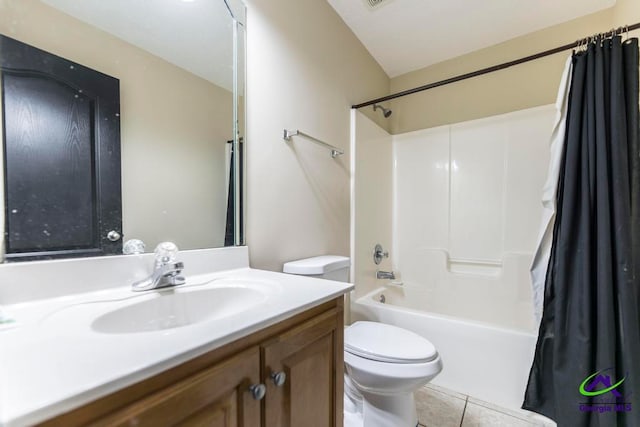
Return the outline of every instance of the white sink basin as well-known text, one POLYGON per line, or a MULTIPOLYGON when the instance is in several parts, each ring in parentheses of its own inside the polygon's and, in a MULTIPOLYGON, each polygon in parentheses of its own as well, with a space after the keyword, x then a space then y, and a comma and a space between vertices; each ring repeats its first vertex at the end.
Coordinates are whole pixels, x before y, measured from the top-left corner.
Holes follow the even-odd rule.
POLYGON ((220 288, 198 289, 172 288, 156 292, 152 298, 107 312, 94 320, 90 327, 97 332, 111 334, 120 334, 150 332, 178 328, 206 321, 227 317, 251 309, 265 300, 268 296, 258 289, 243 287, 218 287, 220 288))

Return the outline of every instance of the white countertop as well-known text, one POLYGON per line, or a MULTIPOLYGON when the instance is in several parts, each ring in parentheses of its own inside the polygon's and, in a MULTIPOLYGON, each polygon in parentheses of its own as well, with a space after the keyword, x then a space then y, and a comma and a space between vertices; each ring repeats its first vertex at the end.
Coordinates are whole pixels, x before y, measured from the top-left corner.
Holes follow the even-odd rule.
POLYGON ((179 287, 183 291, 235 284, 261 289, 266 298, 248 311, 181 327, 148 332, 113 334, 95 332, 90 324, 102 314, 151 298, 157 298, 157 291, 132 292, 129 285, 12 304, 4 307, 6 312, 16 319, 15 327, 0 329, 0 427, 26 426, 48 419, 147 378, 202 354, 339 296, 354 288, 351 284, 290 275, 245 268, 187 276, 187 283, 179 287))

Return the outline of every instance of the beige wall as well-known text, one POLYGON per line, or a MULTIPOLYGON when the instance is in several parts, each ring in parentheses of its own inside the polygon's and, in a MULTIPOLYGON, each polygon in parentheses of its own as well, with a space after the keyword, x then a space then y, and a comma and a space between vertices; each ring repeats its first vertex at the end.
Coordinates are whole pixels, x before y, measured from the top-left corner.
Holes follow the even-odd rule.
POLYGON ((350 181, 350 105, 388 93, 390 80, 328 3, 323 0, 247 0, 247 7, 247 141, 248 145, 247 238, 253 267, 279 271, 284 261, 323 254, 349 255, 350 181), (300 130, 344 149, 345 155, 333 160, 328 151, 301 138, 295 138, 289 143, 283 142, 282 135, 284 128, 300 130))
POLYGON ((19 40, 120 79, 121 89, 121 128, 124 238, 139 238, 147 242, 147 250, 152 250, 159 241, 173 240, 182 249, 223 246, 226 208, 225 162, 224 157, 226 141, 232 137, 231 93, 161 59, 58 11, 35 0, 0 0, 0 33, 19 40))
POLYGON ((393 179, 392 168, 393 164, 392 137, 386 131, 358 111, 355 115, 355 152, 356 160, 354 170, 354 214, 353 221, 354 233, 352 270, 356 287, 356 298, 361 296, 390 281, 376 279, 376 269, 392 271, 392 235, 393 179), (372 257, 376 243, 381 244, 385 250, 390 252, 390 258, 383 260, 377 267, 372 257))
MULTIPOLYGON (((562 53, 500 71, 401 98, 390 103, 393 110, 391 132, 395 134, 480 118, 553 103, 555 99, 559 81, 566 58, 570 51, 562 53)), ((391 79, 391 92, 393 93, 512 60, 571 42, 589 35, 640 21, 640 6, 637 0, 618 0, 615 7, 518 38, 391 79)), ((445 41, 433 41, 440 44, 445 41)))

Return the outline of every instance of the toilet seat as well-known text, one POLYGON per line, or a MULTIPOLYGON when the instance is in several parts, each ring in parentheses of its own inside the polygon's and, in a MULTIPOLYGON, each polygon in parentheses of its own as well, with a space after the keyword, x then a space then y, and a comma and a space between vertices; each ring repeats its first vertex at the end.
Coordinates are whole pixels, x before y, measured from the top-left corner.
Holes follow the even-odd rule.
POLYGON ((421 363, 394 363, 377 361, 365 358, 345 352, 344 357, 345 367, 350 378, 357 386, 360 391, 366 391, 378 394, 392 394, 414 390, 427 382, 442 370, 442 360, 438 354, 431 362, 421 363))
POLYGON ((436 359, 438 354, 432 343, 416 333, 394 326, 377 322, 359 321, 345 329, 344 340, 345 352, 373 361, 402 364, 421 364, 430 362, 436 359))

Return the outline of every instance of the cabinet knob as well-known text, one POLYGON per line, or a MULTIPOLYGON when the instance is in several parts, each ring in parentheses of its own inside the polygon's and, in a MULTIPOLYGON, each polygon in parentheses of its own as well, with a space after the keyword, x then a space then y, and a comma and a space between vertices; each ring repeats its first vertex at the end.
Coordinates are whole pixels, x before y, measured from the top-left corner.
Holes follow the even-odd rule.
POLYGON ((281 387, 285 384, 286 380, 286 373, 281 371, 280 372, 272 373, 270 378, 274 381, 273 382, 277 387, 281 387))
POLYGON ((263 384, 255 384, 257 385, 252 385, 248 388, 252 396, 255 400, 261 400, 265 397, 266 391, 266 386, 263 384))

